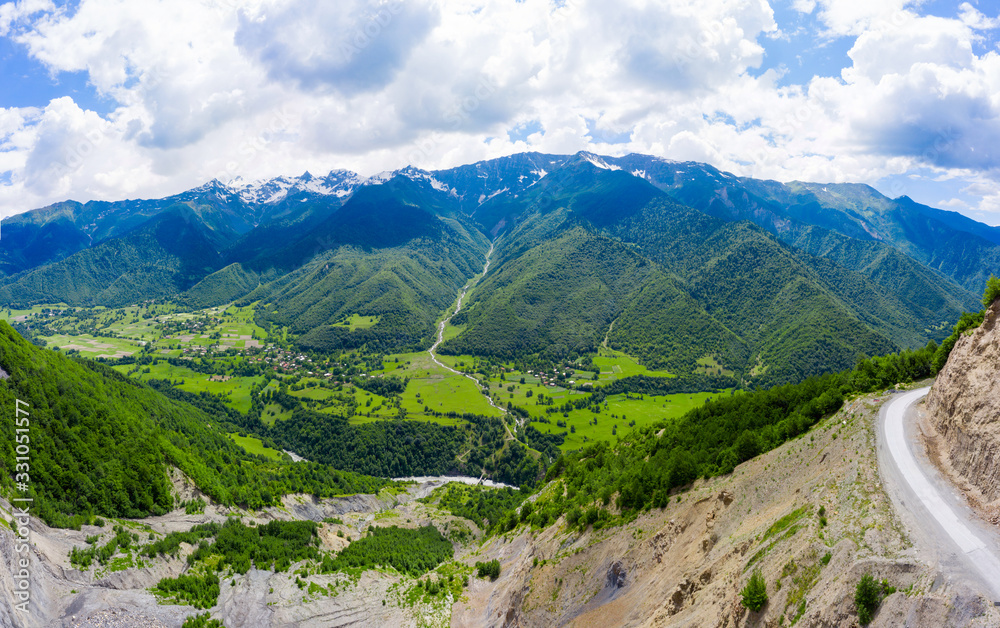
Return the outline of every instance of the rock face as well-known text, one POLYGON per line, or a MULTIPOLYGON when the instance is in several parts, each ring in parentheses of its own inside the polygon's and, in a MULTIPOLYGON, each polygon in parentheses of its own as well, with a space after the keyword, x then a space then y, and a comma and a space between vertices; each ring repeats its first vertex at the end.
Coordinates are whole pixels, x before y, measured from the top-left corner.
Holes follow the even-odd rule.
POLYGON ((943 471, 965 489, 971 500, 988 513, 995 513, 1000 507, 1000 329, 997 324, 1000 313, 1000 302, 995 302, 987 311, 982 326, 959 339, 937 379, 927 400, 927 415, 943 471))

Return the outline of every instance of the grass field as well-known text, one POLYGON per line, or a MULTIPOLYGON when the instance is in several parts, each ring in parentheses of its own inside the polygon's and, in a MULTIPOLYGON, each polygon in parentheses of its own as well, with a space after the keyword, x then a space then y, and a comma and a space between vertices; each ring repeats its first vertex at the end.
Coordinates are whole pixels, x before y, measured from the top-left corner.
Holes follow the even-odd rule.
POLYGON ((615 395, 608 397, 599 414, 586 409, 570 411, 566 417, 561 412, 544 415, 551 423, 538 422, 533 408, 528 408, 532 415, 532 423, 536 429, 544 433, 568 432, 562 450, 567 451, 578 449, 595 440, 613 440, 629 431, 667 419, 677 418, 695 408, 724 393, 701 393, 658 396, 645 396, 640 400, 638 395, 632 395, 633 399, 626 399, 626 395, 615 395), (566 428, 557 425, 557 421, 566 422, 566 428), (635 420, 634 428, 629 425, 635 420))
POLYGON ((0 320, 5 320, 10 321, 34 314, 40 314, 45 310, 55 309, 60 310, 64 309, 69 306, 63 303, 57 304, 45 304, 37 305, 29 309, 16 309, 6 308, 0 309, 0 320))
POLYGON ((593 358, 593 365, 601 367, 601 379, 621 378, 636 375, 642 375, 658 377, 674 377, 674 375, 666 371, 652 371, 641 365, 631 357, 623 353, 606 348, 601 347, 597 357, 593 358))
POLYGON ((706 375, 716 375, 733 376, 734 372, 723 367, 714 356, 707 356, 697 360, 697 365, 693 372, 706 375))
MULTIPOLYGON (((226 404, 243 413, 249 412, 251 404, 250 393, 254 385, 263 381, 263 377, 233 377, 225 381, 210 381, 210 375, 199 373, 184 367, 174 366, 165 362, 161 362, 147 367, 142 367, 136 375, 142 379, 165 379, 173 381, 184 380, 177 388, 194 393, 207 392, 221 396, 226 404)), ((117 371, 127 373, 135 367, 127 365, 114 366, 117 371)))
MULTIPOLYGON (((436 412, 444 412, 471 413, 488 416, 500 416, 500 412, 492 407, 481 392, 479 386, 468 378, 451 372, 434 363, 427 352, 420 352, 389 356, 389 360, 383 365, 387 367, 382 372, 410 380, 402 397, 402 406, 411 417, 424 419, 446 424, 454 424, 454 420, 446 417, 435 417, 424 412, 425 406, 436 412), (393 360, 400 359, 398 364, 393 360)), ((450 363, 442 358, 445 364, 450 363)))
POLYGON ((350 331, 354 331, 360 329, 367 329, 372 327, 378 323, 380 317, 374 316, 363 316, 356 314, 354 314, 345 320, 334 324, 334 326, 349 328, 350 331))
POLYGON ((104 357, 108 358, 132 355, 141 349, 142 345, 135 341, 101 337, 96 338, 87 334, 76 335, 72 336, 63 334, 51 336, 40 336, 53 348, 58 347, 64 351, 75 349, 79 351, 82 356, 90 358, 104 357))
MULTIPOLYGON (((669 372, 648 370, 629 355, 602 347, 591 363, 600 373, 571 366, 559 367, 559 374, 545 373, 545 383, 539 373, 513 372, 509 363, 503 376, 490 376, 488 383, 493 402, 502 407, 510 403, 529 412, 531 424, 544 433, 567 433, 563 450, 577 449, 596 440, 611 440, 635 427, 677 417, 713 398, 717 393, 682 394, 663 396, 616 395, 607 398, 597 414, 590 409, 557 410, 564 402, 584 398, 588 390, 575 390, 585 384, 599 386, 629 376, 675 377, 669 372)), ((186 348, 207 347, 242 349, 267 343, 267 332, 254 323, 254 306, 226 306, 182 313, 171 303, 111 309, 99 308, 82 309, 66 316, 46 317, 45 322, 54 332, 43 337, 50 346, 79 350, 84 357, 112 357, 137 354, 147 342, 156 357, 182 357, 186 348), (112 332, 117 338, 94 336, 93 331, 112 332)), ((345 383, 338 391, 318 376, 333 367, 321 357, 315 366, 298 369, 299 380, 287 391, 310 410, 347 417, 354 425, 395 418, 402 408, 408 418, 450 425, 461 423, 461 419, 433 416, 432 412, 500 416, 501 412, 489 404, 476 381, 435 364, 426 351, 386 356, 380 370, 367 372, 371 377, 383 374, 410 380, 401 397, 388 399, 345 383)), ((250 392, 264 377, 233 377, 225 381, 212 381, 209 375, 163 362, 149 366, 118 365, 115 370, 145 379, 155 378, 182 382, 178 388, 193 393, 206 392, 220 396, 227 405, 245 414, 251 407, 250 392)), ((49 304, 26 310, 0 310, 2 320, 66 308, 62 304, 49 304)), ((291 412, 274 403, 264 407, 261 418, 267 425, 290 418, 291 412)), ((374 326, 379 318, 354 314, 338 324, 354 330, 374 326)), ((477 363, 474 356, 438 356, 441 362, 455 369, 468 368, 477 363)), ((711 355, 699 359, 697 371, 706 374, 728 374, 711 355)), ((291 377, 292 371, 278 369, 272 352, 268 368, 274 367, 280 379, 270 381, 264 391, 277 389, 279 380, 291 377)), ((216 367, 229 369, 244 359, 216 355, 211 358, 216 367)), ((464 331, 461 326, 445 325, 445 339, 452 338, 464 331)), ((287 340, 288 329, 277 329, 274 340, 287 340)), ((239 442, 250 451, 254 443, 239 442)))
MULTIPOLYGON (((594 363, 602 368, 600 379, 594 383, 592 372, 568 369, 562 385, 550 383, 543 384, 539 374, 510 371, 504 374, 504 380, 497 376, 490 379, 491 395, 498 406, 510 403, 527 411, 535 428, 544 433, 567 433, 562 449, 566 451, 578 449, 595 440, 611 440, 633 428, 629 425, 633 420, 636 428, 665 419, 676 418, 722 393, 701 393, 658 396, 618 394, 607 397, 598 414, 589 409, 573 409, 565 413, 557 409, 567 402, 587 397, 589 393, 570 387, 584 383, 604 384, 613 380, 640 374, 663 377, 670 374, 647 370, 628 356, 608 351, 606 355, 594 358, 594 363), (565 428, 556 423, 565 422, 565 428)), ((455 359, 455 364, 469 359, 455 359)))
MULTIPOLYGON (((352 424, 357 424, 392 418, 397 414, 396 408, 392 406, 386 398, 353 386, 344 386, 340 391, 318 386, 314 386, 296 390, 289 390, 289 394, 303 400, 307 406, 316 411, 348 417, 352 424), (348 416, 348 407, 352 398, 357 409, 353 415, 348 416)), ((273 424, 275 420, 283 420, 291 415, 290 411, 284 411, 278 406, 273 404, 265 407, 263 419, 267 424, 273 424)), ((306 384, 322 381, 314 378, 306 378, 300 382, 306 384)))
POLYGON ((268 425, 273 425, 276 421, 289 419, 292 415, 292 410, 285 410, 278 404, 268 404, 262 409, 261 420, 268 425))
POLYGON ((242 447, 251 454, 262 455, 280 462, 284 458, 284 453, 274 449, 265 446, 260 439, 252 437, 244 437, 234 433, 227 434, 234 442, 242 447))
POLYGON ((447 324, 444 330, 443 339, 446 341, 458 336, 466 329, 466 325, 457 325, 447 324))

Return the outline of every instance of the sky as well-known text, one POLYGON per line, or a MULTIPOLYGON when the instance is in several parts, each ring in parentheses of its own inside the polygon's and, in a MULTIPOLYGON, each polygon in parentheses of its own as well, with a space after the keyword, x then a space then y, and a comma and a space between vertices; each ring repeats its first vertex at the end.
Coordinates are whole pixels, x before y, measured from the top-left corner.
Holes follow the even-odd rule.
POLYGON ((780 180, 869 183, 891 198, 902 196, 1000 225, 1000 8, 997 3, 883 0, 304 0, 22 0, 0 4, 0 217, 65 200, 156 198, 187 190, 211 180, 255 179, 345 168, 366 175, 413 165, 430 171, 526 151, 568 154, 583 150, 614 156, 634 152, 704 162, 738 175, 780 180))

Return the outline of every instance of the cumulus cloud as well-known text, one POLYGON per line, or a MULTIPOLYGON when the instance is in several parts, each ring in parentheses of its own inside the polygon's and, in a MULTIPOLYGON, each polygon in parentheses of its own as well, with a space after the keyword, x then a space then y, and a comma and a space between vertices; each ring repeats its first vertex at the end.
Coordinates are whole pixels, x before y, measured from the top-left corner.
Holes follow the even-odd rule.
POLYGON ((51 0, 18 0, 20 1, 8 2, 0 5, 0 36, 7 36, 11 30, 11 28, 19 22, 35 14, 42 12, 55 10, 55 6, 51 0))
POLYGON ((819 7, 818 16, 826 28, 823 34, 828 37, 857 36, 872 28, 898 24, 908 16, 908 7, 919 4, 918 0, 818 0, 805 2, 798 0, 795 5, 800 10, 810 7, 809 14, 817 4, 819 7))
POLYGON ((398 0, 360 0, 333 2, 318 0, 294 0, 290 2, 268 2, 251 12, 240 12, 234 40, 241 50, 264 65, 271 79, 294 82, 308 90, 332 90, 348 94, 377 90, 388 84, 405 64, 414 47, 424 40, 440 19, 438 8, 428 4, 398 0))
POLYGON ((921 16, 918 3, 901 0, 796 0, 793 9, 812 16, 818 38, 852 37, 848 63, 839 76, 817 76, 803 85, 782 85, 781 69, 760 70, 770 44, 783 32, 766 0, 522 0, 344 0, 83 0, 69 13, 44 0, 0 4, 0 30, 53 73, 84 72, 97 96, 112 105, 99 116, 66 96, 28 108, 0 109, 0 212, 22 211, 55 200, 165 195, 214 178, 259 177, 345 167, 367 173, 413 164, 425 168, 445 167, 527 150, 565 153, 584 149, 611 153, 642 152, 709 162, 737 174, 782 179, 873 182, 923 166, 992 181, 1000 137, 1000 59, 994 51, 978 55, 976 45, 999 21, 964 3, 951 18, 921 16))
MULTIPOLYGON (((1000 85, 1000 57, 992 51, 980 57, 974 54, 971 43, 979 35, 968 19, 947 19, 910 16, 898 26, 877 28, 862 34, 849 53, 855 64, 843 73, 848 85, 838 89, 841 108, 858 140, 871 150, 880 154, 909 156, 926 165, 947 168, 991 169, 1000 164, 997 148, 1000 137, 1000 101, 995 96, 1000 85)), ((983 20, 973 20, 974 24, 989 24, 983 20)))

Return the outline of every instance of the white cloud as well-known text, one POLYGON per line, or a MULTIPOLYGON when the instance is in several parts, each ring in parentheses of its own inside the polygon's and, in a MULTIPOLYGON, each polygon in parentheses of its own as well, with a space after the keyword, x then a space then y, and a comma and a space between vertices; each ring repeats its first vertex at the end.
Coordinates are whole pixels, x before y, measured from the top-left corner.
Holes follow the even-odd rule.
POLYGON ((961 21, 971 28, 979 30, 992 29, 1000 27, 1000 18, 989 18, 967 2, 960 5, 959 14, 961 21))
POLYGON ((20 21, 38 13, 46 11, 54 11, 55 7, 51 0, 21 0, 14 2, 7 2, 0 5, 0 36, 7 36, 13 26, 20 21))
POLYGON ((368 173, 411 164, 427 168, 446 167, 525 150, 565 153, 583 149, 612 153, 639 152, 706 161, 738 174, 781 179, 872 182, 923 165, 975 175, 996 168, 1000 131, 1000 56, 975 53, 973 43, 997 21, 964 4, 953 19, 920 17, 914 4, 901 0, 839 1, 797 0, 794 9, 817 16, 826 37, 855 36, 850 66, 838 77, 817 77, 805 85, 780 86, 783 70, 758 71, 766 45, 781 33, 765 0, 564 0, 352 0, 334 3, 317 0, 83 0, 72 15, 41 2, 0 5, 0 27, 53 72, 84 71, 98 94, 112 103, 110 114, 99 115, 64 97, 31 109, 0 109, 0 177, 7 171, 10 184, 0 184, 0 214, 24 210, 57 200, 168 195, 214 178, 259 177, 345 167, 368 173), (540 130, 514 143, 507 132, 529 123, 540 130))
POLYGON ((943 208, 968 209, 969 205, 964 200, 957 198, 950 198, 952 199, 943 200, 939 201, 937 205, 943 208))
POLYGON ((806 14, 811 14, 816 8, 817 4, 816 0, 793 0, 792 7, 798 12, 806 14))
POLYGON ((829 37, 857 36, 870 29, 897 25, 906 19, 910 14, 907 8, 917 4, 917 0, 816 0, 819 6, 818 17, 826 27, 825 35, 829 37))
POLYGON ((396 0, 353 0, 334 2, 319 0, 295 0, 280 2, 267 2, 251 12, 240 11, 235 40, 241 51, 260 62, 273 80, 293 82, 308 90, 326 91, 331 90, 343 93, 371 92, 383 87, 394 79, 412 51, 440 20, 439 9, 429 4, 396 0))

